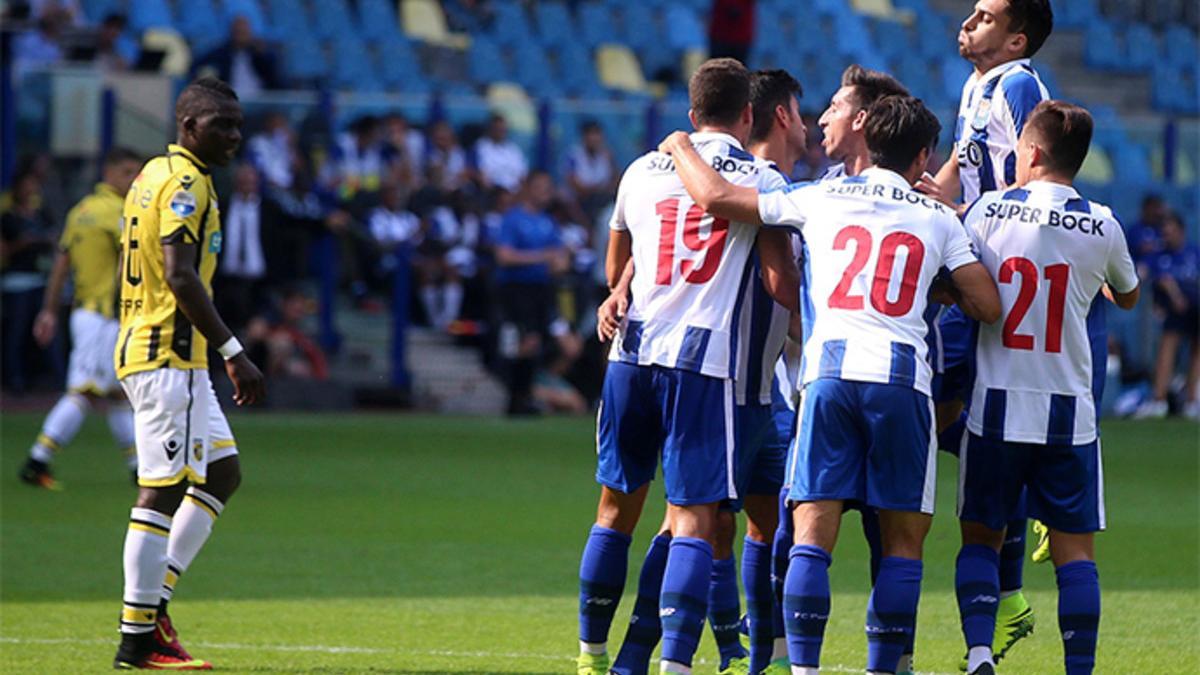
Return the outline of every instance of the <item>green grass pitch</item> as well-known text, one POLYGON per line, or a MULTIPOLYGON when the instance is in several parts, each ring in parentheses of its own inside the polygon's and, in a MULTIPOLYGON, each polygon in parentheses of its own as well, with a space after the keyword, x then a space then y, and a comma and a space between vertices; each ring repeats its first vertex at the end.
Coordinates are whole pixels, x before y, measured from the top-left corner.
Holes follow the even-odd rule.
MULTIPOLYGON (((180 584, 171 610, 187 647, 225 672, 301 673, 572 672, 576 642, 577 564, 595 506, 593 423, 586 418, 524 422, 406 415, 254 415, 233 415, 246 478, 207 546, 180 584)), ((40 415, 6 412, 0 420, 0 671, 7 673, 72 673, 108 670, 114 652, 121 585, 121 548, 133 491, 100 418, 93 418, 55 466, 67 490, 58 494, 32 490, 14 478, 40 422, 40 415)), ((1106 424, 1104 448, 1109 530, 1099 537, 1098 554, 1104 595, 1098 673, 1200 673, 1200 469, 1197 425, 1168 421, 1106 424)), ((941 456, 937 517, 927 546, 916 663, 922 672, 955 673, 962 648, 952 584, 957 531, 953 515, 957 469, 955 458, 941 456)), ((866 556, 854 514, 833 557, 833 610, 823 658, 829 672, 859 672, 866 655, 862 627, 867 591, 866 556)), ((1016 647, 1001 672, 1061 673, 1052 568, 1029 564, 1024 578, 1038 619, 1036 633, 1016 647)), ((623 635, 641 554, 662 513, 659 491, 631 551, 630 581, 613 630, 613 644, 623 635)), ((715 650, 706 632, 696 672, 714 672, 715 650)))

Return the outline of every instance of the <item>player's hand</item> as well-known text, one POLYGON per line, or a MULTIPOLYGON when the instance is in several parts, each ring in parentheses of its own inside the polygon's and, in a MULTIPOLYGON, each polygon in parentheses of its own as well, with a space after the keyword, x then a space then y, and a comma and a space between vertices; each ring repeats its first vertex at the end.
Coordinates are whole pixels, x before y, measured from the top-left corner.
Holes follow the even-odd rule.
POLYGON ((917 183, 914 185, 914 189, 944 204, 953 208, 958 208, 946 196, 933 175, 928 172, 923 172, 917 183))
POLYGON ((626 293, 617 293, 609 296, 597 309, 597 332, 600 342, 606 342, 611 340, 618 330, 624 318, 628 305, 628 298, 626 293))
POLYGON ((690 136, 686 132, 680 131, 674 131, 663 140, 658 147, 658 151, 667 154, 672 154, 677 150, 691 144, 690 136))
POLYGON ((33 334, 38 345, 43 348, 47 347, 53 339, 55 335, 57 326, 57 316, 54 311, 42 309, 36 317, 33 328, 33 334))
POLYGON ((264 376, 243 351, 231 359, 225 362, 226 371, 234 386, 234 400, 239 406, 252 404, 262 401, 265 397, 265 385, 264 376))

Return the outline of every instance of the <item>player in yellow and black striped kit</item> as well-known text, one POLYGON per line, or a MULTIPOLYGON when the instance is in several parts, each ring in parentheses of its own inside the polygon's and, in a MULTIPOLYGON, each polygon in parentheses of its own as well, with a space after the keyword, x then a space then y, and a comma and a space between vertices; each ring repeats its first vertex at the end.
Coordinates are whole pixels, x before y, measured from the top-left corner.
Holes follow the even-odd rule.
POLYGON ((72 282, 72 310, 69 324, 72 343, 68 370, 67 391, 50 411, 20 473, 21 480, 32 485, 53 490, 60 489, 49 468, 55 453, 71 443, 91 408, 105 406, 112 435, 118 446, 128 452, 129 469, 136 471, 132 412, 118 384, 111 355, 119 331, 115 312, 123 199, 141 165, 139 155, 127 149, 115 148, 107 153, 102 163, 102 181, 68 213, 57 256, 45 291, 43 306, 34 323, 34 337, 42 347, 48 346, 57 332, 62 291, 69 277, 72 282))
POLYGON ((207 345, 214 344, 223 358, 239 405, 257 402, 264 394, 263 378, 212 305, 211 284, 221 246, 220 213, 209 167, 228 164, 240 147, 242 114, 235 92, 216 78, 200 78, 184 88, 176 104, 177 142, 145 165, 126 196, 122 240, 120 331, 115 351, 116 371, 134 409, 140 493, 132 511, 124 548, 124 602, 120 623, 122 639, 113 665, 122 669, 210 670, 209 662, 192 658, 181 646, 166 611, 176 583, 207 540, 214 523, 241 480, 236 445, 211 385, 207 367, 207 345))

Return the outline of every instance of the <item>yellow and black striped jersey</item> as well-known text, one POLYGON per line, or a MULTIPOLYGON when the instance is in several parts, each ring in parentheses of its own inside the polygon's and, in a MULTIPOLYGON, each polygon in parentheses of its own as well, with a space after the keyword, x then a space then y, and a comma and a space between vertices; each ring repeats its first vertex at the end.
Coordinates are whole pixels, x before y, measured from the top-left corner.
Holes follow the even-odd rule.
POLYGON ((221 234, 217 199, 208 167, 188 150, 178 145, 169 145, 167 154, 153 158, 142 168, 125 200, 122 237, 123 267, 121 273, 120 332, 115 354, 118 378, 132 373, 159 368, 198 369, 207 367, 207 341, 192 325, 178 306, 164 276, 163 240, 177 240, 197 246, 197 273, 209 294, 221 244, 221 234))
POLYGON ((74 285, 74 306, 95 312, 110 318, 114 317, 117 294, 117 271, 120 249, 120 224, 123 204, 122 197, 112 186, 102 182, 97 184, 93 193, 85 197, 71 209, 67 216, 64 230, 60 240, 60 248, 68 257, 74 285))

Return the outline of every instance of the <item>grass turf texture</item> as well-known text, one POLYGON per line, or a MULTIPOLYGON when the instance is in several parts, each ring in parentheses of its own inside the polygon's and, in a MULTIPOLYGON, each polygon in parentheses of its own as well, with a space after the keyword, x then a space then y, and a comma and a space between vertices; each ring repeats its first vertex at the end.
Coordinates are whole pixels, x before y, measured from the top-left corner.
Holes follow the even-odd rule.
MULTIPOLYGON (((572 673, 576 643, 577 565, 595 505, 593 422, 586 419, 522 421, 390 415, 237 415, 231 421, 241 448, 245 480, 197 561, 181 581, 171 610, 186 646, 225 672, 572 673)), ((67 491, 53 494, 23 486, 14 478, 41 421, 38 415, 6 413, 0 419, 0 671, 7 673, 97 672, 109 669, 117 638, 123 535, 134 491, 100 418, 94 416, 54 466, 67 491)), ((1181 421, 1106 424, 1104 449, 1109 531, 1099 537, 1098 554, 1104 594, 1098 672, 1179 673, 1200 671, 1200 540, 1197 426, 1181 421)), ((917 666, 924 672, 954 673, 963 650, 953 590, 953 562, 958 540, 954 512, 957 460, 941 455, 937 514, 929 542, 918 629, 917 666)), ((848 515, 833 567, 833 609, 822 659, 830 672, 861 672, 866 650, 862 626, 868 589, 866 554, 855 514, 848 515)), ((1002 670, 1023 673, 1062 672, 1053 571, 1049 565, 1026 565, 1026 585, 1039 622, 1036 633, 1015 648, 1002 670)), ((631 551, 630 578, 611 638, 615 647, 624 633, 641 557, 662 512, 658 485, 631 551)), ((696 672, 714 672, 716 652, 706 630, 696 672)))

